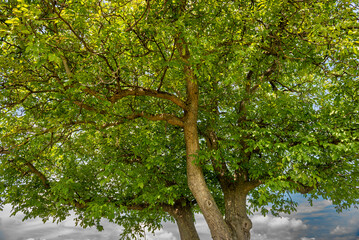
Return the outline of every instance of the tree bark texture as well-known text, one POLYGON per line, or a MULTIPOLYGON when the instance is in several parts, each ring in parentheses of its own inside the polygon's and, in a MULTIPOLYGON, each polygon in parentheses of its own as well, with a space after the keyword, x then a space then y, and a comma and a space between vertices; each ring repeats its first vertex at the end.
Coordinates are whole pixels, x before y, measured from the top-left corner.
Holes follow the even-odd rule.
POLYGON ((232 236, 231 240, 250 240, 250 231, 252 227, 252 223, 247 215, 246 210, 246 199, 247 193, 244 186, 238 185, 233 185, 228 186, 223 189, 224 194, 225 206, 225 220, 231 230, 232 236))
POLYGON ((179 231, 181 240, 198 240, 200 239, 194 224, 194 218, 193 214, 189 205, 183 206, 181 204, 177 204, 168 212, 175 218, 179 231))

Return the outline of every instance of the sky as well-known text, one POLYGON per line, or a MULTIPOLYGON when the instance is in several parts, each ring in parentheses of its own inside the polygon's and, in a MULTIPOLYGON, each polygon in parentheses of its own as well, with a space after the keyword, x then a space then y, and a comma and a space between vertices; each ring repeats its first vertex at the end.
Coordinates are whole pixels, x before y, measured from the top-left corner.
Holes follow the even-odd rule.
MULTIPOLYGON (((264 217, 257 213, 250 217, 253 223, 253 228, 251 232, 252 240, 359 240, 359 210, 353 208, 338 214, 329 200, 317 200, 312 207, 304 199, 297 197, 299 204, 297 211, 289 215, 285 214, 280 217, 268 216, 264 217)), ((121 227, 104 220, 102 223, 106 230, 99 232, 94 228, 83 229, 74 225, 73 216, 58 224, 50 223, 43 224, 42 219, 33 219, 22 222, 23 215, 19 214, 13 217, 9 217, 11 209, 11 205, 6 205, 4 211, 0 212, 0 240, 117 240, 121 231, 121 227)), ((180 240, 177 227, 174 223, 163 223, 163 229, 156 231, 155 236, 151 233, 146 232, 146 240, 180 240)), ((210 233, 202 216, 196 214, 196 227, 200 236, 201 240, 210 240, 210 233)))

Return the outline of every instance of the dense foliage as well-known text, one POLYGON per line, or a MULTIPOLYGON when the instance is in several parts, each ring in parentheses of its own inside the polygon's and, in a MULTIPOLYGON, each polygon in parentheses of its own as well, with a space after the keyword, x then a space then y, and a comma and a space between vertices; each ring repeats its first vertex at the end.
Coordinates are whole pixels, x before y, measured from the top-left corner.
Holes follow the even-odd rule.
POLYGON ((135 0, 129 1, 19 0, 0 3, 0 160, 1 202, 12 204, 15 211, 22 211, 29 217, 64 219, 70 210, 75 211, 82 226, 99 225, 100 218, 104 217, 125 227, 125 233, 136 233, 144 225, 154 229, 171 216, 178 222, 182 239, 195 239, 192 212, 198 209, 204 214, 214 239, 249 239, 251 223, 245 212, 259 210, 266 215, 269 205, 273 214, 294 211, 296 206, 289 195, 298 191, 311 199, 319 197, 332 200, 339 210, 358 204, 359 194, 359 82, 358 75, 359 29, 357 1, 297 1, 293 0, 277 1, 268 0, 234 1, 135 0))

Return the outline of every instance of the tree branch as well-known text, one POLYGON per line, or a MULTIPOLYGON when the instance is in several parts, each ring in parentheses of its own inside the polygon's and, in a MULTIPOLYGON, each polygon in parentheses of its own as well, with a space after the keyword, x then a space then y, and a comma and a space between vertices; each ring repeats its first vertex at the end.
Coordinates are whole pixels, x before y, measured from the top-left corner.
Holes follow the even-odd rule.
POLYGON ((103 110, 99 110, 82 102, 76 100, 72 102, 81 108, 85 109, 89 111, 92 111, 97 112, 101 114, 107 114, 107 112, 103 110))
POLYGON ((164 121, 172 125, 178 126, 180 127, 184 127, 184 124, 183 119, 179 118, 178 117, 171 114, 167 114, 165 113, 154 115, 143 112, 139 113, 136 113, 132 115, 125 117, 125 119, 130 120, 132 120, 141 117, 145 118, 152 121, 164 121))
POLYGON ((62 56, 60 56, 64 65, 66 73, 70 79, 71 77, 72 79, 72 73, 68 65, 68 61, 67 61, 66 57, 61 55, 62 56))
MULTIPOLYGON (((207 146, 210 150, 214 150, 217 151, 219 147, 218 146, 218 139, 216 133, 212 130, 207 130, 204 134, 206 141, 207 146)), ((227 177, 225 174, 229 172, 229 171, 224 161, 221 161, 221 162, 220 166, 213 157, 211 157, 212 165, 214 169, 218 174, 217 174, 220 181, 224 178, 228 178, 227 177)))
POLYGON ((0 154, 9 154, 10 153, 9 149, 4 147, 0 146, 0 154))
POLYGON ((169 93, 144 88, 136 86, 133 86, 135 87, 129 89, 123 90, 121 90, 108 99, 113 103, 125 97, 130 96, 149 96, 162 99, 168 100, 172 102, 184 110, 186 110, 187 106, 186 106, 185 102, 184 102, 176 96, 169 93))
POLYGON ((146 0, 147 4, 145 11, 143 13, 137 21, 135 21, 135 23, 128 27, 125 31, 128 32, 132 30, 142 19, 149 10, 150 8, 150 0, 146 0))
POLYGON ((172 125, 176 126, 183 127, 183 119, 171 114, 164 113, 155 115, 146 113, 145 112, 142 112, 138 113, 134 113, 134 114, 122 117, 117 121, 115 122, 110 122, 100 125, 99 125, 94 121, 86 121, 88 120, 80 121, 71 121, 65 125, 89 124, 93 125, 98 129, 103 129, 120 125, 132 120, 139 118, 145 118, 152 121, 164 121, 172 125))
POLYGON ((314 189, 315 188, 311 186, 307 186, 294 180, 289 177, 285 180, 292 183, 293 183, 297 185, 296 191, 298 191, 300 193, 304 194, 308 193, 314 189))
POLYGON ((35 174, 35 175, 39 177, 43 184, 46 189, 48 189, 50 187, 47 179, 46 176, 39 171, 34 167, 34 165, 29 162, 26 163, 26 164, 29 168, 31 172, 35 174))

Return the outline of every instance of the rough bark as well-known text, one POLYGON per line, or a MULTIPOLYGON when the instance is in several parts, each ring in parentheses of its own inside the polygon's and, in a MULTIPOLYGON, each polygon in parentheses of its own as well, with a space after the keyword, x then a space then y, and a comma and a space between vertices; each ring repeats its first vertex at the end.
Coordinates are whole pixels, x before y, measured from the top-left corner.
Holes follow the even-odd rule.
POLYGON ((211 232, 212 238, 216 240, 223 239, 230 239, 229 230, 227 225, 224 220, 222 215, 209 190, 206 184, 201 167, 195 164, 194 162, 199 149, 198 136, 196 136, 197 132, 197 126, 185 126, 185 135, 187 151, 187 171, 188 185, 196 200, 209 227, 211 232))
POLYGON ((199 240, 199 237, 196 229, 194 223, 194 218, 193 214, 189 205, 183 206, 181 204, 177 204, 172 208, 168 211, 175 219, 178 227, 181 239, 182 240, 199 240))
POLYGON ((246 187, 241 184, 237 185, 231 184, 233 185, 228 186, 224 188, 225 212, 225 220, 231 230, 232 236, 231 240, 250 240, 250 231, 252 227, 252 223, 247 215, 246 210, 246 200, 247 192, 246 187))
MULTIPOLYGON (((212 161, 213 166, 217 173, 217 177, 219 181, 224 194, 225 208, 225 220, 231 232, 231 240, 250 240, 250 229, 252 228, 252 224, 246 213, 246 197, 249 191, 259 184, 246 181, 244 177, 235 180, 227 175, 228 170, 225 164, 218 166, 213 158, 212 161)), ((216 134, 213 130, 209 128, 206 132, 206 137, 207 147, 212 150, 218 150, 218 143, 216 134)), ((245 175, 244 171, 242 174, 245 175)))

